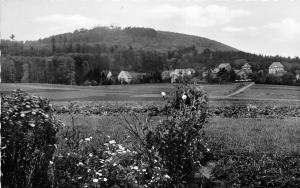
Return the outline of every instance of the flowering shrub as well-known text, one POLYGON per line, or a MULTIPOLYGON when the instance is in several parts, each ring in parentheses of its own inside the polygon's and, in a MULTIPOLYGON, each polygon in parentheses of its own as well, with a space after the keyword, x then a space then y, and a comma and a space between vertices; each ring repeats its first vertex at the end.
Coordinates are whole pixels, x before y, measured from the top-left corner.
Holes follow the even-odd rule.
POLYGON ((54 119, 49 101, 35 96, 31 96, 20 90, 13 92, 13 93, 1 96, 1 145, 2 186, 15 187, 50 187, 50 182, 48 172, 49 167, 52 156, 55 150, 56 136, 60 123, 54 119))
MULTIPOLYGON (((125 126, 126 128, 136 140, 141 156, 144 156, 145 162, 153 169, 157 169, 161 172, 157 178, 158 182, 161 182, 165 176, 168 180, 159 185, 166 187, 184 185, 195 182, 194 176, 197 172, 201 173, 201 169, 206 163, 208 159, 209 150, 204 140, 203 124, 206 123, 206 119, 208 111, 208 103, 207 96, 199 85, 185 85, 177 89, 175 96, 167 97, 163 91, 162 94, 164 101, 165 99, 166 104, 163 110, 164 115, 157 125, 153 126, 142 125, 142 131, 138 130, 136 125, 131 125, 129 121, 125 126)), ((157 173, 149 171, 150 177, 157 173)))
POLYGON ((193 182, 195 173, 199 171, 206 161, 205 157, 209 151, 203 137, 204 133, 202 129, 207 117, 208 109, 208 103, 207 96, 199 85, 185 85, 178 88, 174 97, 166 104, 167 118, 159 123, 155 130, 149 131, 146 135, 147 148, 154 148, 162 159, 162 163, 167 170, 168 175, 171 177, 171 183, 174 185, 184 184, 193 182))

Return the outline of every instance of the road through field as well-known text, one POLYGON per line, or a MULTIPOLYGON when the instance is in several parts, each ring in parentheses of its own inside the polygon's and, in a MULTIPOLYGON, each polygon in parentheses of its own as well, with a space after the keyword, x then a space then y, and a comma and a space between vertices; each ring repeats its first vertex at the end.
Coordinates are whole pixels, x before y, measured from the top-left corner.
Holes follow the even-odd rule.
POLYGON ((226 96, 226 97, 230 97, 238 94, 244 91, 255 84, 255 82, 251 82, 251 83, 247 85, 232 93, 226 96))

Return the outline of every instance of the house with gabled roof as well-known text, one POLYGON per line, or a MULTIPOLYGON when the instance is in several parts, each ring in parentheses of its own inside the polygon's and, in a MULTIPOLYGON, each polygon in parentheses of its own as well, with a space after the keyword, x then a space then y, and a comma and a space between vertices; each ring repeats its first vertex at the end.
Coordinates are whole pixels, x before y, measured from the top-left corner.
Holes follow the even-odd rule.
POLYGON ((284 66, 279 62, 273 62, 269 67, 269 74, 275 75, 279 75, 279 76, 284 74, 285 73, 284 66))
POLYGON ((248 76, 246 72, 244 72, 246 71, 242 69, 240 70, 234 70, 234 72, 238 78, 238 80, 248 80, 248 76))
POLYGON ((134 83, 142 79, 146 76, 146 73, 140 73, 125 71, 121 71, 118 76, 118 81, 122 83, 120 84, 126 83, 131 84, 129 83, 134 83))
POLYGON ((253 73, 252 72, 252 68, 250 64, 249 63, 245 63, 242 67, 242 70, 247 74, 253 73))
POLYGON ((110 80, 111 79, 112 79, 113 74, 111 73, 113 72, 109 71, 106 76, 106 78, 110 80))

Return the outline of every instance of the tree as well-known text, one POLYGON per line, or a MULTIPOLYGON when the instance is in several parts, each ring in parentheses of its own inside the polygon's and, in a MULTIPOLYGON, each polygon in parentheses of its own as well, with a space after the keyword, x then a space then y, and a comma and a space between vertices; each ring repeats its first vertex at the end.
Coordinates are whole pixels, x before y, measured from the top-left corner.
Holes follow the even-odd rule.
POLYGON ((13 35, 12 33, 11 36, 9 38, 13 41, 15 37, 14 33, 13 35))
POLYGON ((27 63, 26 63, 24 64, 23 65, 23 75, 21 81, 23 83, 28 83, 29 81, 29 67, 27 63))
POLYGON ((51 38, 51 47, 52 53, 55 53, 56 49, 55 38, 53 35, 51 38))

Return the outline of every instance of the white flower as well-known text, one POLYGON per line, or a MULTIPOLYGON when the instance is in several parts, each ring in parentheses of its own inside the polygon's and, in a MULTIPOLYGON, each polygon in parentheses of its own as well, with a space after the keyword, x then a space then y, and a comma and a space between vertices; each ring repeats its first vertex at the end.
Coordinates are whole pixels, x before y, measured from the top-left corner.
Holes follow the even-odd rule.
POLYGON ((138 167, 136 166, 133 167, 134 170, 138 170, 138 167))
POLYGON ((161 92, 161 94, 164 98, 166 95, 166 93, 165 92, 161 92))
POLYGON ((90 152, 89 157, 92 157, 94 155, 91 153, 90 152))
POLYGON ((96 183, 98 182, 98 179, 93 179, 93 182, 96 183))
POLYGON ((107 178, 105 178, 102 180, 106 182, 107 180, 107 178))
POLYGON ((184 93, 182 96, 183 101, 184 100, 188 98, 187 97, 184 93))
POLYGON ((78 179, 82 179, 82 177, 78 177, 78 179))
POLYGON ((109 144, 116 144, 116 141, 115 140, 111 140, 110 142, 109 140, 109 144))
POLYGON ((53 162, 53 161, 49 161, 49 162, 52 166, 53 162))
POLYGON ((101 176, 102 176, 102 173, 96 172, 96 175, 101 176))
POLYGON ((21 117, 25 117, 25 114, 23 113, 20 114, 21 117))
POLYGON ((90 141, 92 139, 88 138, 85 138, 85 141, 90 141))
POLYGON ((31 112, 33 113, 31 114, 36 115, 36 112, 34 111, 31 112))
POLYGON ((147 171, 145 170, 147 169, 142 169, 143 172, 147 171))
POLYGON ((85 165, 81 162, 80 162, 76 165, 78 166, 82 166, 85 165))
POLYGON ((28 124, 32 127, 35 127, 35 124, 33 123, 28 124))
POLYGON ((166 174, 165 173, 164 178, 169 179, 170 179, 170 176, 166 174))
POLYGON ((118 145, 120 151, 121 150, 125 150, 125 149, 122 145, 118 145))
POLYGON ((207 149, 208 153, 210 150, 208 147, 207 149))

